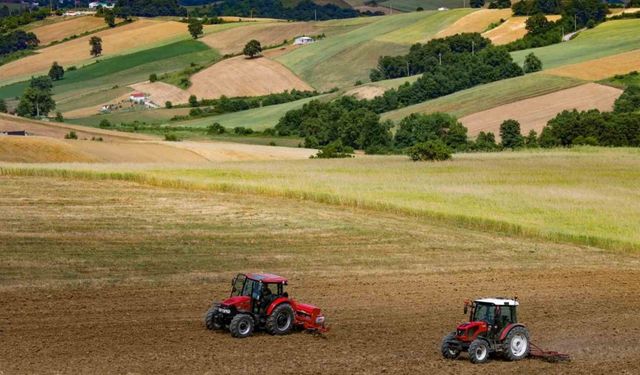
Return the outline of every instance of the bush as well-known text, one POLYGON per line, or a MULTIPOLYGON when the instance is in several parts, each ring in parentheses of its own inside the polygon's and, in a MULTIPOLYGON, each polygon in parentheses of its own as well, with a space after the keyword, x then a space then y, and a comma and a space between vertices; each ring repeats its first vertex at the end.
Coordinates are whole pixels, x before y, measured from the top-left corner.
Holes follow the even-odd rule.
POLYGON ((172 133, 169 133, 165 134, 165 141, 178 142, 182 140, 176 135, 177 134, 172 133))
POLYGON ((165 108, 167 109, 171 109, 173 106, 171 101, 166 101, 165 104, 165 108))
POLYGON ((234 129, 234 133, 238 135, 249 135, 253 133, 254 132, 252 129, 243 127, 235 127, 234 129))
POLYGON ((500 126, 500 134, 502 141, 502 146, 505 148, 519 148, 524 146, 524 139, 521 133, 519 121, 510 119, 503 122, 500 126))
POLYGON ((196 96, 195 95, 191 95, 188 100, 189 103, 191 107, 197 107, 198 105, 198 101, 196 96))
POLYGON ((583 145, 594 146, 598 146, 598 141, 596 137, 592 136, 579 136, 575 138, 574 138, 572 142, 572 145, 583 145))
POLYGON ((523 66, 523 70, 525 73, 529 73, 536 72, 542 70, 543 65, 542 64, 541 60, 534 55, 534 53, 531 53, 526 56, 523 66))
POLYGON ((416 144, 408 149, 408 154, 412 161, 441 161, 451 159, 452 150, 440 139, 439 139, 429 141, 416 144))
POLYGON ((56 111, 55 121, 60 122, 64 122, 64 119, 62 113, 58 111, 57 113, 56 111))
POLYGON ((75 131, 72 131, 67 134, 66 134, 64 138, 66 139, 70 139, 77 140, 78 138, 78 137, 75 131))
POLYGON ((158 79, 158 77, 156 73, 152 73, 151 75, 150 73, 149 80, 151 82, 156 82, 158 79))
POLYGON ((109 120, 105 119, 104 119, 100 121, 99 126, 101 128, 108 128, 112 127, 112 125, 109 120))
POLYGON ((353 148, 344 145, 340 140, 336 140, 320 149, 316 155, 309 158, 349 158, 353 157, 353 148))
POLYGON ((207 129, 207 133, 211 135, 219 134, 223 134, 227 131, 226 130, 222 125, 217 122, 214 122, 214 123, 208 126, 207 129))

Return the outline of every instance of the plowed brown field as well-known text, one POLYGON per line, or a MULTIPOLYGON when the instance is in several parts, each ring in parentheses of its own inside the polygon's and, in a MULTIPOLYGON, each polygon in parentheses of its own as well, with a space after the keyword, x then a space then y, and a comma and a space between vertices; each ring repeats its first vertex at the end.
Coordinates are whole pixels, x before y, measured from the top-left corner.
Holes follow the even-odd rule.
POLYGON ((168 83, 158 81, 152 82, 147 81, 129 86, 134 89, 149 95, 150 100, 161 107, 164 106, 167 101, 171 101, 174 104, 178 104, 187 103, 190 95, 188 92, 168 83))
POLYGON ((0 272, 1 373, 111 373, 376 374, 380 373, 483 374, 588 374, 639 373, 640 363, 637 281, 640 276, 640 257, 637 253, 607 252, 592 248, 556 244, 433 225, 413 218, 283 199, 141 187, 131 183, 7 177, 0 177, 0 272), (229 291, 229 280, 237 271, 273 271, 290 277, 290 295, 323 308, 332 328, 324 340, 301 332, 278 338, 259 332, 249 339, 232 339, 228 333, 207 331, 200 320, 214 297, 224 297, 229 291), (516 294, 520 297, 519 319, 528 325, 533 341, 544 347, 571 353, 573 362, 557 365, 536 360, 509 362, 496 358, 484 365, 473 365, 463 357, 453 362, 440 358, 439 341, 466 317, 462 314, 462 299, 483 296, 516 294))
POLYGON ((527 99, 504 105, 463 117, 459 120, 468 128, 470 135, 476 135, 481 131, 490 131, 497 135, 502 122, 508 119, 514 119, 520 122, 522 134, 527 134, 530 130, 534 130, 539 134, 548 121, 564 110, 581 110, 598 109, 602 111, 609 111, 613 108, 613 104, 623 91, 616 88, 592 83, 583 85, 532 98, 527 99))
POLYGON ((36 34, 40 42, 40 46, 45 46, 55 41, 61 41, 65 38, 74 35, 79 35, 85 32, 92 31, 106 27, 106 23, 102 17, 86 16, 79 17, 70 17, 62 21, 38 27, 29 31, 36 34))
POLYGON ((438 33, 436 37, 444 37, 461 33, 477 32, 481 33, 486 30, 490 24, 497 22, 501 19, 507 19, 513 14, 509 7, 508 9, 484 9, 476 11, 463 17, 450 26, 438 33))
POLYGON ((196 74, 191 78, 192 86, 187 90, 199 98, 213 99, 225 95, 229 97, 248 96, 255 96, 281 92, 292 89, 303 90, 313 90, 313 88, 299 78, 287 68, 279 63, 265 57, 249 59, 242 56, 224 60, 196 74))
MULTIPOLYGON (((500 25, 490 30, 483 33, 483 36, 490 39, 494 45, 501 45, 510 43, 523 37, 527 34, 526 25, 526 21, 529 17, 519 16, 506 19, 506 21, 500 25)), ((556 15, 547 15, 546 18, 550 21, 557 21, 562 16, 556 15)))

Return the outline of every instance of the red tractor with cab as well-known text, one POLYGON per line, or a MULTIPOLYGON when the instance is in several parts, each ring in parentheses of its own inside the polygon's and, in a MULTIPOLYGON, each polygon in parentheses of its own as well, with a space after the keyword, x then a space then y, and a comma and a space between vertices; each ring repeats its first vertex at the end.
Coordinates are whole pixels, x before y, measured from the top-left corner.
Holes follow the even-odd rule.
POLYGON ((517 299, 495 298, 484 298, 471 302, 465 300, 464 315, 470 309, 469 322, 459 325, 455 331, 446 336, 442 341, 441 350, 443 356, 448 359, 456 359, 462 351, 467 351, 471 363, 482 363, 487 362, 491 353, 500 353, 507 359, 513 361, 520 360, 527 357, 530 352, 529 332, 523 324, 518 323, 517 316, 517 308, 519 304, 517 299))
POLYGON ((204 322, 208 330, 220 330, 228 328, 233 337, 242 338, 251 336, 255 329, 263 329, 273 335, 286 335, 296 328, 316 333, 325 333, 328 329, 325 325, 325 318, 318 307, 298 302, 290 298, 285 290, 288 280, 278 275, 268 274, 249 273, 247 274, 239 274, 232 280, 232 289, 230 297, 218 303, 214 303, 205 315, 204 322))

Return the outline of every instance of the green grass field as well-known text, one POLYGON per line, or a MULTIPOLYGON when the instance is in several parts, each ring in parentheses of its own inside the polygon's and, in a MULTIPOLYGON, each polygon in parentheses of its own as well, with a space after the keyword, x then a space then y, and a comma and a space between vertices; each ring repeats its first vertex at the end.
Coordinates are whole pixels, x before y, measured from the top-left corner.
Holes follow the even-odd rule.
MULTIPOLYGON (((75 71, 67 71, 63 80, 54 83, 54 99, 58 101, 74 100, 97 91, 101 91, 118 86, 122 86, 146 80, 154 72, 158 74, 183 69, 191 63, 207 63, 220 58, 219 53, 199 41, 187 40, 133 53, 100 60, 100 62, 83 67, 75 71)), ((0 97, 10 98, 20 95, 29 82, 21 82, 0 88, 0 97)))
POLYGON ((414 12, 419 6, 425 10, 436 10, 441 7, 450 8, 450 9, 457 8, 468 7, 470 3, 460 0, 387 0, 379 3, 382 6, 389 7, 389 6, 395 9, 406 12, 414 12))
POLYGON ((135 121, 142 122, 149 124, 160 124, 169 122, 169 119, 177 115, 188 115, 190 108, 154 109, 146 109, 136 108, 133 110, 116 112, 105 114, 92 115, 94 116, 66 120, 66 122, 82 125, 93 126, 97 126, 101 121, 105 119, 109 121, 113 124, 127 123, 131 123, 135 121))
POLYGON ((582 62, 634 50, 640 48, 640 19, 610 21, 600 24, 596 28, 584 31, 571 41, 540 48, 529 49, 512 53, 514 60, 520 64, 524 63, 525 56, 533 52, 543 63, 544 69, 582 62))
POLYGON ((457 154, 452 161, 437 163, 414 163, 403 157, 368 157, 345 160, 317 160, 220 163, 201 169, 172 169, 168 167, 142 172, 138 166, 127 171, 127 166, 102 167, 98 170, 85 166, 47 166, 0 168, 0 173, 18 175, 48 175, 95 179, 123 179, 159 186, 217 190, 278 196, 399 213, 441 221, 452 225, 596 246, 611 249, 640 249, 640 232, 636 229, 640 218, 640 190, 636 187, 640 176, 640 151, 636 149, 587 148, 474 154, 457 154))
MULTIPOLYGON (((464 90, 445 96, 385 113, 381 118, 399 121, 413 113, 421 113, 444 112, 461 117, 498 106, 576 86, 584 82, 573 78, 554 76, 537 73, 509 79, 498 81, 464 90)), ((395 85, 402 81, 390 80, 389 84, 395 85)))
POLYGON ((376 17, 374 22, 344 34, 334 36, 296 50, 281 56, 276 59, 317 89, 327 89, 352 85, 358 80, 367 81, 370 69, 375 67, 380 55, 396 55, 406 53, 412 43, 426 40, 434 35, 440 30, 470 12, 469 10, 457 10, 450 12, 421 12, 382 17, 376 17))

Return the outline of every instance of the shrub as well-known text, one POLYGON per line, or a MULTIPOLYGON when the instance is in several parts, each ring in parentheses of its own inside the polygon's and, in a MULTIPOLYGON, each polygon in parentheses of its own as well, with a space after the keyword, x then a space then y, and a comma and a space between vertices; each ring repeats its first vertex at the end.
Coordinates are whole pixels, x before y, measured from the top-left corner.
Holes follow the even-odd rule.
POLYGON ((182 140, 176 135, 177 134, 172 133, 169 133, 165 134, 165 141, 178 142, 182 140))
POLYGON ((170 101, 166 101, 165 104, 165 108, 170 109, 173 107, 172 102, 170 101))
POLYGON ((253 133, 254 132, 252 129, 243 127, 235 127, 234 129, 234 133, 238 135, 249 135, 253 133))
POLYGON ((67 139, 72 139, 77 140, 78 138, 78 137, 75 131, 72 131, 67 134, 66 134, 64 138, 67 139))
POLYGON ((198 101, 196 96, 195 95, 191 95, 189 98, 188 103, 189 101, 190 106, 195 107, 199 106, 198 105, 198 101))
POLYGON ((408 149, 408 154, 412 161, 441 161, 450 159, 452 151, 442 140, 438 139, 416 144, 408 149))
POLYGON ((342 141, 337 140, 320 149, 316 155, 309 157, 312 158, 349 158, 353 157, 353 148, 343 145, 342 141))
POLYGON ((156 82, 158 79, 158 77, 156 73, 152 73, 151 75, 150 73, 149 80, 151 82, 156 82))
POLYGON ((223 134, 227 131, 226 130, 222 125, 217 122, 214 122, 214 123, 208 126, 207 129, 207 133, 211 135, 219 134, 223 134))
POLYGON ((105 119, 104 119, 100 121, 99 126, 101 128, 108 128, 112 127, 112 125, 109 120, 105 119))
POLYGON ((500 126, 500 134, 502 141, 502 146, 506 148, 519 148, 524 146, 524 139, 521 133, 519 121, 510 119, 503 122, 500 126))
POLYGON ((58 111, 57 113, 56 111, 55 121, 60 122, 64 122, 64 119, 62 113, 58 111))
POLYGON ((572 145, 583 145, 594 146, 598 146, 598 141, 596 137, 592 136, 578 136, 572 140, 572 145))
POLYGON ((523 67, 523 71, 526 73, 530 73, 535 72, 542 70, 542 64, 541 60, 534 55, 534 53, 531 53, 526 56, 523 67))

